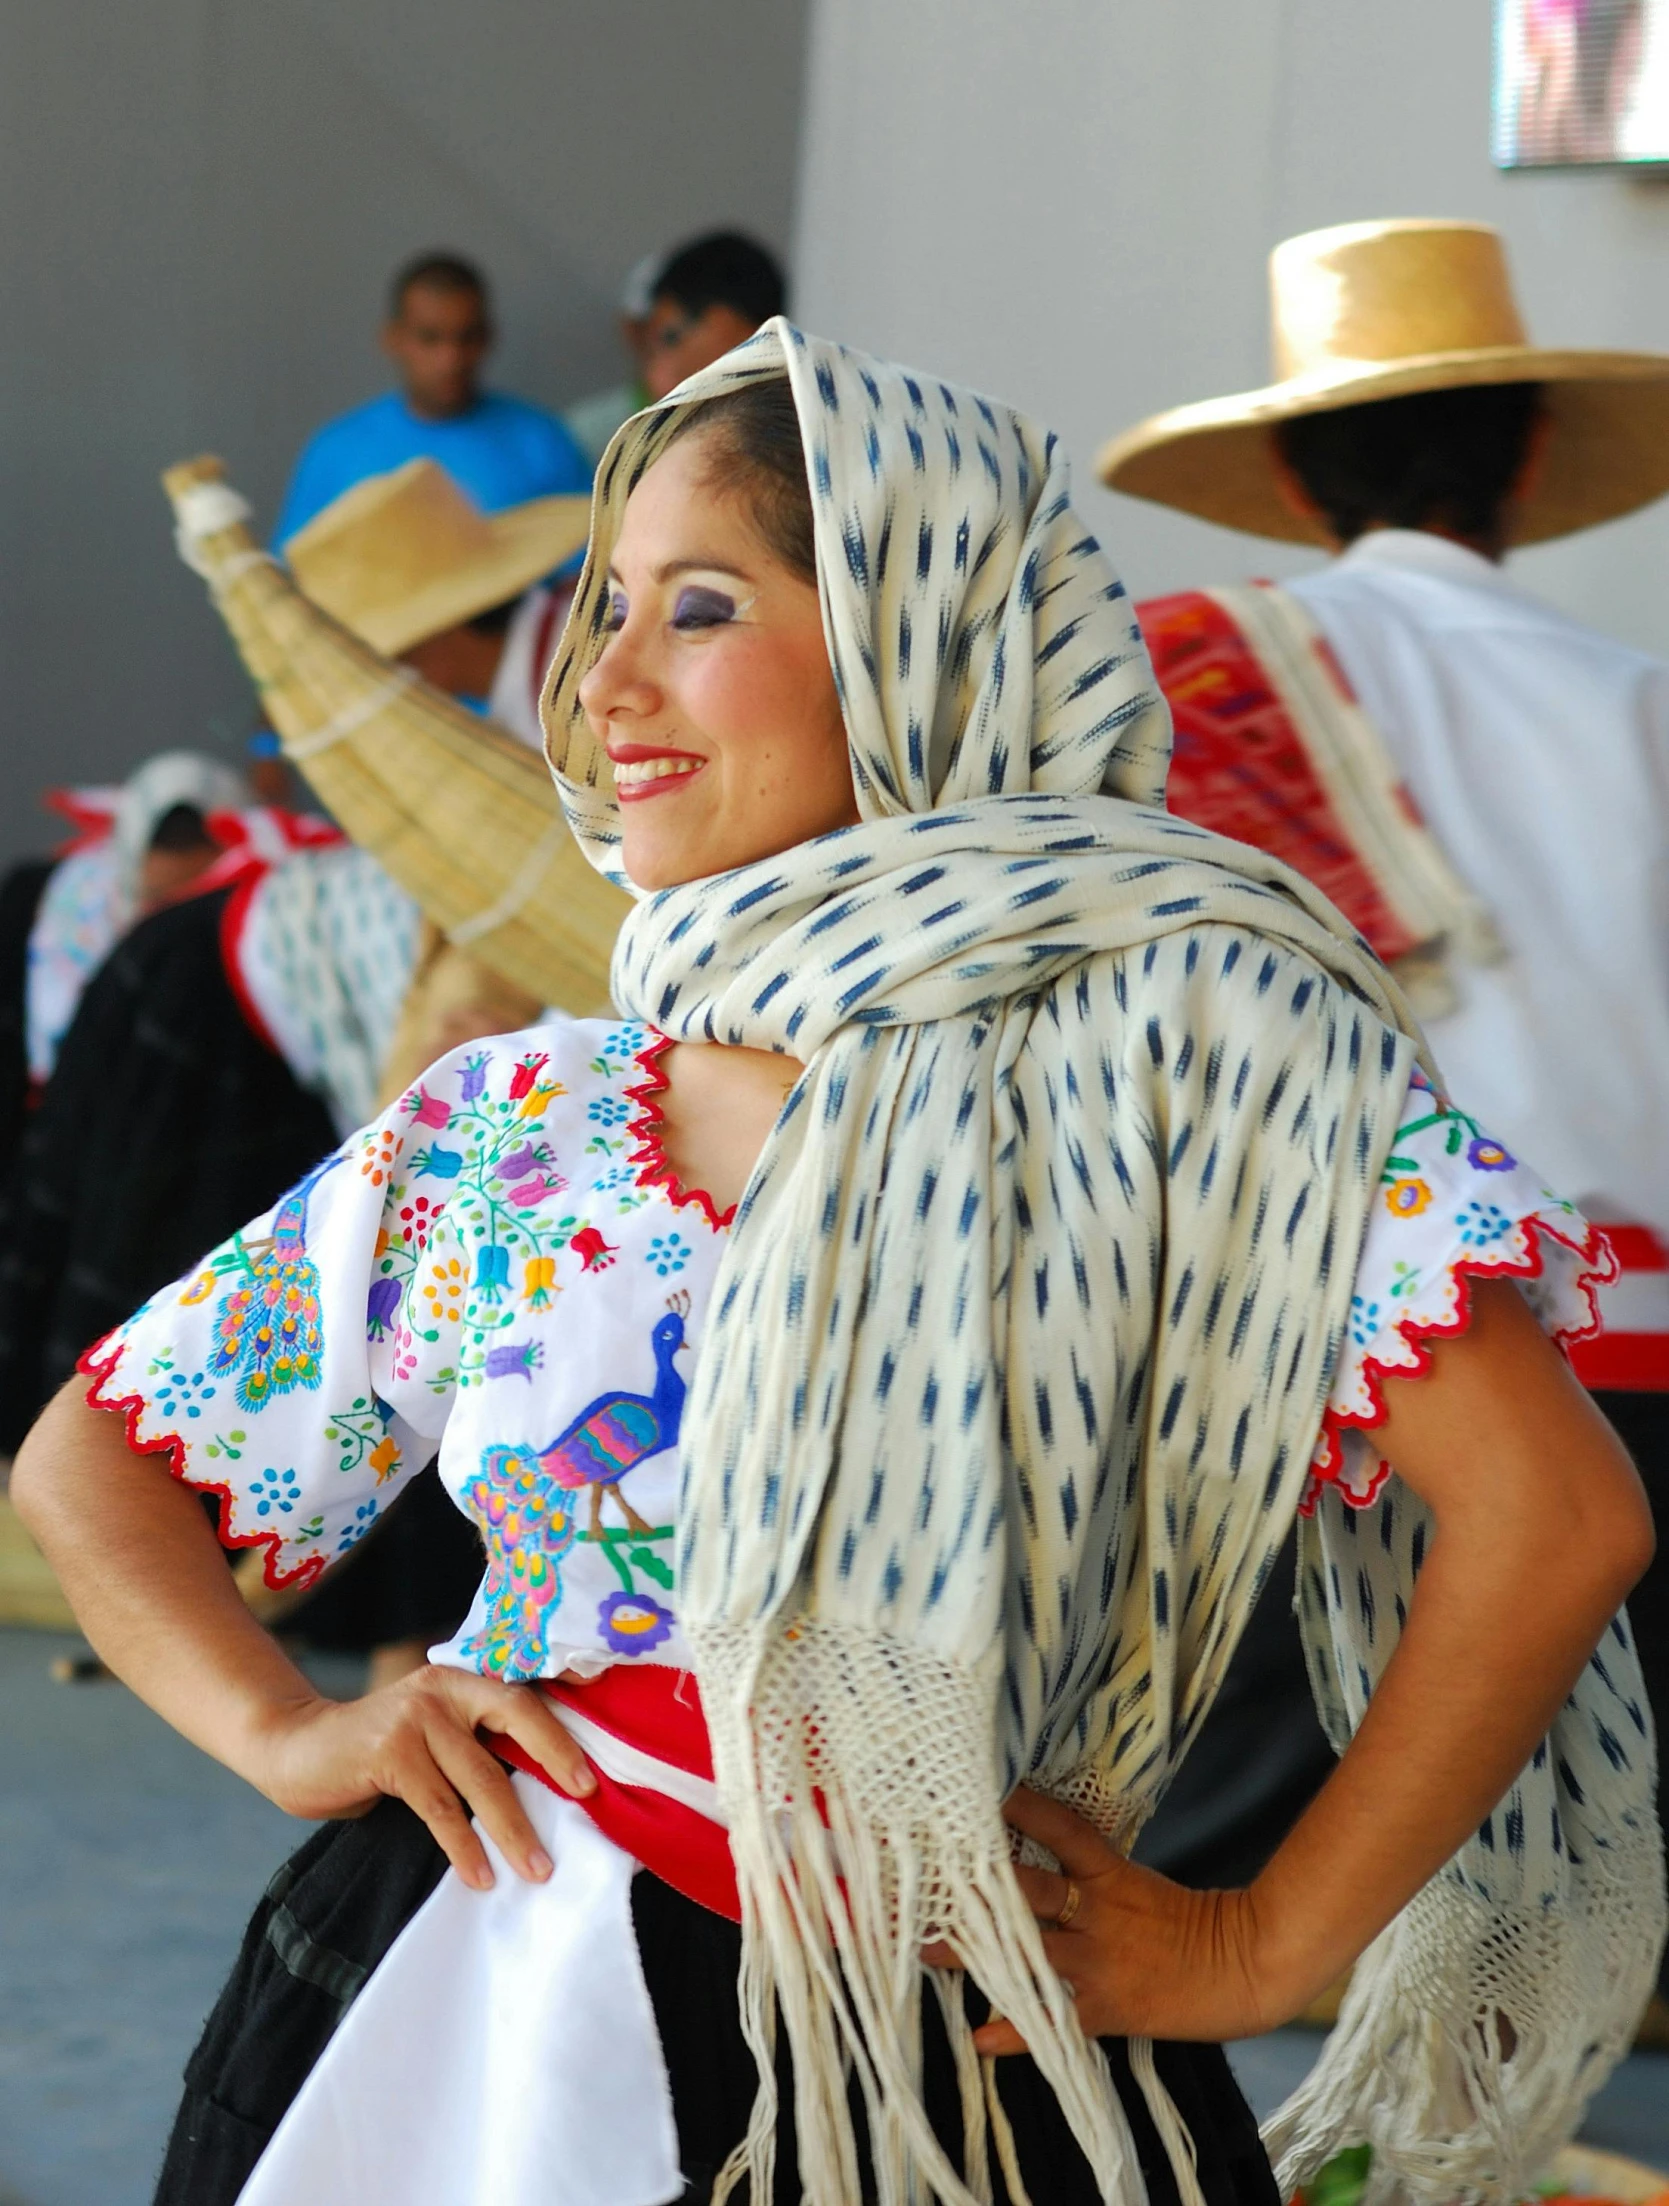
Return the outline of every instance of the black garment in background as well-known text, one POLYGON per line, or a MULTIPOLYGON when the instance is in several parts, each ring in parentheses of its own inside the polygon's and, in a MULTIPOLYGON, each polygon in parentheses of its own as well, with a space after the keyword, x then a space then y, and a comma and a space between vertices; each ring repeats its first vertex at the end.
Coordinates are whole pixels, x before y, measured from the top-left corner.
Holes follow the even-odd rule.
MULTIPOLYGON (((1634 1459, 1650 1504, 1657 1541, 1655 1557, 1628 1600, 1628 1611, 1658 1738, 1658 1806, 1660 1822, 1669 1831, 1665 1757, 1669 1731, 1669 1393, 1600 1391, 1594 1397, 1634 1459)), ((1669 2000, 1669 1954, 1667 1950, 1659 1966, 1659 1992, 1669 2000)))
POLYGON ((1135 1848, 1134 1859, 1194 1888, 1232 1888, 1250 1883, 1272 1855, 1337 1763, 1316 1714, 1293 1604, 1295 1591, 1295 1536, 1291 1533, 1256 1606, 1205 1723, 1135 1848))
POLYGON ((26 1025, 26 991, 29 940, 45 886, 58 862, 51 858, 23 861, 0 879, 0 1183, 11 1168, 25 1123, 29 1082, 26 1025))
POLYGON ((395 1642, 422 1640, 432 1643, 451 1637, 463 1623, 485 1571, 485 1555, 475 1525, 456 1506, 431 1465, 415 1476, 364 1538, 282 1622, 280 1629, 302 1635, 310 1644, 333 1652, 364 1653, 395 1642))
POLYGON ((222 964, 219 923, 231 889, 187 900, 141 922, 113 951, 85 990, 46 1090, 30 1119, 0 1205, 0 1451, 11 1452, 83 1350, 237 1227, 263 1210, 335 1144, 334 1129, 322 1104, 299 1086, 280 1057, 252 1031, 233 994, 222 964))
MULTIPOLYGON (((326 1826, 281 1870, 249 1925, 237 1964, 187 2068, 185 2090, 153 2206, 232 2206, 271 2135, 360 1987, 440 1879, 445 1857, 405 1804, 389 1799, 361 1821, 326 1826)), ((669 2072, 689 2206, 706 2206, 714 2173, 744 2133, 755 2093, 755 2065, 742 2037, 736 1996, 740 1931, 641 1871, 632 1884, 633 1913, 644 1972, 669 2072)), ((1155 2048, 1157 2069, 1196 2145, 1200 2183, 1209 2206, 1280 2206, 1252 2117, 1219 2046, 1161 2044, 1155 2048)), ((1031 2196, 1052 2206, 1095 2206, 1098 2194, 1050 2090, 1028 2058, 999 2063, 999 2085, 1031 2196)), ((1176 2185, 1119 2041, 1106 2041, 1112 2069, 1133 2130, 1152 2206, 1177 2206, 1176 2185)), ((961 2105, 935 2001, 928 1996, 925 2057, 927 2105, 953 2162, 960 2163, 961 2105)), ((800 2196, 789 2114, 785 2113, 772 2206, 793 2206, 800 2196)), ((997 2206, 1010 2196, 994 2169, 997 2206)), ((783 2104, 793 2103, 785 2064, 783 2104)))
MULTIPOLYGON (((44 1095, 29 1121, 0 1204, 0 1451, 11 1452, 85 1349, 277 1198, 336 1144, 330 1115, 248 1023, 225 974, 219 930, 230 889, 189 899, 143 921, 118 945, 88 985, 44 1095)), ((358 1652, 397 1639, 447 1637, 466 1614, 483 1569, 478 1537, 430 1472, 423 1472, 342 1566, 283 1625, 329 1648, 358 1652)))

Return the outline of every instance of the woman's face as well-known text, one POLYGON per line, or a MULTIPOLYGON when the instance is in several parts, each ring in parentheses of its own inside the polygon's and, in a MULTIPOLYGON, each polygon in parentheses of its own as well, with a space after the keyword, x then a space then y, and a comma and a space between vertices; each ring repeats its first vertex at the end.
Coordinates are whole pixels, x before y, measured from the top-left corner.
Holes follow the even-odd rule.
POLYGON ((771 553, 754 527, 744 496, 709 486, 707 440, 698 430, 681 439, 647 472, 628 502, 611 564, 608 641, 578 692, 593 732, 613 762, 623 828, 624 869, 637 886, 653 890, 731 870, 858 820, 845 736, 822 629, 817 591, 771 553))

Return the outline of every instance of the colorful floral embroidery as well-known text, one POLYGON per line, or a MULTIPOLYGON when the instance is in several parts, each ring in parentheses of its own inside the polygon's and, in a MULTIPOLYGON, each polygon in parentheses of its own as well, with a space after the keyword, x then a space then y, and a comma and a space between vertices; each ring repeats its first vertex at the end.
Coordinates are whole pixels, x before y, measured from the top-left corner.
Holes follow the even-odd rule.
POLYGON ((1490 1172, 1500 1172, 1513 1169, 1518 1161, 1503 1145, 1486 1136, 1477 1136, 1469 1143, 1466 1153, 1468 1162, 1474 1169, 1490 1172))
POLYGON ((1515 1221, 1497 1205, 1473 1199, 1464 1204, 1456 1213, 1455 1222, 1462 1244, 1471 1247, 1482 1247, 1499 1240, 1508 1232, 1515 1221))
POLYGON ((675 1622, 672 1612, 648 1597, 626 1592, 614 1592, 605 1598, 599 1608, 599 1626, 605 1643, 612 1651, 628 1657, 640 1656, 665 1642, 671 1635, 675 1622))
POLYGON ((671 1232, 666 1235, 653 1237, 646 1252, 646 1261, 660 1276, 665 1277, 682 1271, 688 1263, 690 1254, 689 1246, 677 1232, 671 1232))
POLYGON ((530 1340, 496 1345, 487 1351, 484 1367, 486 1378, 520 1377, 531 1383, 533 1373, 543 1365, 544 1348, 542 1343, 530 1340))
POLYGON ((1594 1327, 1593 1283, 1608 1276, 1609 1256, 1599 1236, 1492 1137, 1417 1079, 1410 1086, 1416 1115, 1400 1127, 1382 1174, 1384 1205, 1373 1214, 1359 1264, 1347 1339, 1326 1411, 1301 1512, 1308 1515, 1327 1488, 1358 1510, 1376 1502, 1391 1473, 1370 1436, 1386 1415, 1383 1387, 1389 1377, 1421 1374, 1431 1366, 1430 1340, 1464 1330, 1470 1318, 1469 1278, 1514 1275, 1555 1337, 1567 1342, 1594 1327), (1488 1196, 1474 1191, 1487 1174, 1488 1196))
POLYGON ((587 1271, 600 1271, 608 1268, 617 1260, 618 1246, 607 1242, 599 1229, 588 1226, 574 1235, 569 1244, 574 1253, 581 1257, 583 1269, 587 1271))

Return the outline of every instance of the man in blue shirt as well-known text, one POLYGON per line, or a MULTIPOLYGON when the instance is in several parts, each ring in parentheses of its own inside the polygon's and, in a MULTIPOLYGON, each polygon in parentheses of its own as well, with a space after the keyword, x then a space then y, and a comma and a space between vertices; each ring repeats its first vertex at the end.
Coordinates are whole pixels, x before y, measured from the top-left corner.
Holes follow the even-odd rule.
POLYGON ((451 255, 424 254, 401 269, 393 283, 381 344, 398 372, 400 388, 328 422, 309 442, 298 461, 273 536, 279 546, 344 491, 368 476, 386 473, 414 458, 429 457, 445 468, 488 513, 544 496, 590 491, 592 469, 571 433, 558 417, 520 399, 480 388, 480 370, 494 338, 485 279, 470 263, 451 255))

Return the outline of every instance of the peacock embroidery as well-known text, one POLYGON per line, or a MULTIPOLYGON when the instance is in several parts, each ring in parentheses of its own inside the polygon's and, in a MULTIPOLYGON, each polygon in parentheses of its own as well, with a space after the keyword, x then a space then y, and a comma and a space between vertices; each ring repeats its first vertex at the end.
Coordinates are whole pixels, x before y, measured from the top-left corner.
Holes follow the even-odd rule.
POLYGON ((649 1336, 655 1376, 648 1394, 612 1389, 597 1396, 544 1448, 495 1444, 483 1450, 480 1469, 466 1481, 460 1498, 482 1529, 489 1556, 482 1592, 485 1620, 459 1648, 460 1656, 481 1661, 492 1674, 513 1678, 538 1677, 544 1666, 551 1613, 562 1595, 562 1561, 580 1539, 610 1549, 611 1537, 603 1525, 603 1498, 608 1495, 630 1535, 649 1540, 660 1537, 628 1500, 620 1483, 633 1468, 677 1444, 687 1386, 674 1361, 687 1344, 688 1293, 675 1294, 649 1336), (585 1531, 579 1531, 576 1500, 588 1494, 585 1531))
POLYGON ((235 1400, 244 1412, 256 1413, 271 1400, 296 1388, 314 1388, 320 1384, 323 1345, 319 1274, 306 1249, 307 1206, 312 1191, 341 1158, 333 1155, 301 1181, 279 1204, 269 1240, 245 1243, 239 1235, 230 1245, 230 1269, 242 1275, 218 1305, 208 1369, 217 1380, 237 1377, 235 1400))

